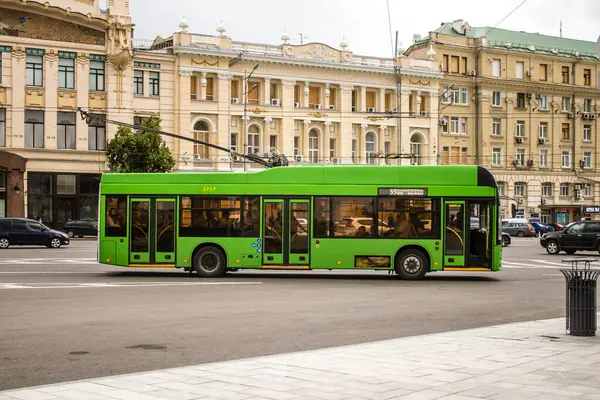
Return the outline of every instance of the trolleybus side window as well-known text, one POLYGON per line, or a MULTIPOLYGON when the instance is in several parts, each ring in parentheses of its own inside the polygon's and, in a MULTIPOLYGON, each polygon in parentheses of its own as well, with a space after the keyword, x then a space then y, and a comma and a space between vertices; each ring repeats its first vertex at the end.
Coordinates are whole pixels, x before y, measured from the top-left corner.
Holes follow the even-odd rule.
POLYGON ((127 236, 127 196, 108 195, 106 196, 105 211, 106 216, 105 223, 105 237, 123 237, 127 236))
POLYGON ((439 200, 427 198, 414 199, 398 198, 379 198, 378 203, 378 236, 382 238, 413 238, 430 239, 439 238, 440 217, 439 208, 439 200))
POLYGON ((187 237, 237 237, 241 236, 241 198, 237 197, 181 196, 180 236, 187 237))
POLYGON ((331 219, 330 204, 331 198, 327 197, 315 197, 314 202, 314 238, 325 238, 330 237, 331 223, 331 219))
POLYGON ((375 237, 374 211, 375 199, 372 197, 335 197, 333 200, 334 237, 355 237, 370 238, 375 237))

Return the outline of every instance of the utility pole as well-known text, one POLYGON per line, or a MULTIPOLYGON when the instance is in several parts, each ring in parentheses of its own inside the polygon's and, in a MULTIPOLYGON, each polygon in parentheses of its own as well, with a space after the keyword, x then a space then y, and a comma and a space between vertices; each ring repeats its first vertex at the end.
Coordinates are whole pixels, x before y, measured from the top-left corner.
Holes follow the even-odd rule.
MULTIPOLYGON (((401 92, 402 88, 401 77, 401 71, 400 58, 398 52, 398 31, 396 31, 395 46, 395 52, 394 56, 395 58, 394 69, 396 80, 396 85, 397 115, 396 126, 398 135, 398 143, 397 148, 398 154, 402 154, 402 131, 401 108, 401 92)), ((398 165, 402 165, 402 158, 398 158, 398 165)))
MULTIPOLYGON (((243 148, 244 154, 248 154, 247 131, 247 116, 248 94, 249 94, 248 87, 248 81, 252 75, 258 67, 257 63, 248 75, 246 70, 244 73, 244 105, 243 128, 243 148)), ((244 171, 248 171, 248 163, 244 161, 244 171)))

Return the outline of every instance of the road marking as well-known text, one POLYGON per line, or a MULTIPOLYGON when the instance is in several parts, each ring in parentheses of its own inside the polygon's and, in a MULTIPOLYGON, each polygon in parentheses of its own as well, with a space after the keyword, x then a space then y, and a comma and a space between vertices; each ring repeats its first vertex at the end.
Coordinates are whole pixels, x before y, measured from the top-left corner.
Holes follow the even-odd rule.
POLYGON ((94 275, 102 274, 106 272, 111 272, 109 271, 93 271, 87 272, 75 271, 71 272, 65 271, 0 271, 0 274, 70 274, 74 275, 79 274, 96 274, 94 275))
POLYGON ((129 283, 53 283, 55 284, 41 283, 37 284, 31 283, 0 283, 0 290, 5 289, 55 289, 78 288, 90 288, 141 287, 154 287, 177 286, 213 286, 228 285, 232 286, 247 285, 258 285, 263 283, 261 282, 133 282, 129 283))

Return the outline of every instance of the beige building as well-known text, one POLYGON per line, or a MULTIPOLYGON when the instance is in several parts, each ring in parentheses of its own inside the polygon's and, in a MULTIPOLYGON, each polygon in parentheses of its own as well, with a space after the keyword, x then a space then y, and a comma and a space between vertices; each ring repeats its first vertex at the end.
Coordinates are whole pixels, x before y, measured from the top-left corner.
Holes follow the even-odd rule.
MULTIPOLYGON (((226 36, 225 27, 219 25, 214 35, 188 33, 188 24, 183 20, 176 34, 150 42, 133 39, 127 0, 109 0, 109 10, 100 11, 97 0, 74 0, 36 1, 0 0, 0 47, 2 64, 0 90, 0 135, 3 141, 0 156, 3 185, 1 215, 39 217, 48 225, 60 227, 69 219, 95 218, 96 214, 98 176, 106 169, 105 145, 118 129, 115 125, 94 124, 89 126, 75 114, 77 107, 113 120, 131 123, 156 113, 161 117, 163 130, 236 150, 260 155, 275 149, 298 162, 363 163, 379 164, 400 162, 384 158, 383 154, 403 154, 405 163, 434 163, 438 149, 438 94, 442 74, 434 59, 400 57, 396 59, 366 57, 354 54, 343 40, 337 48, 318 43, 295 46, 284 34, 279 43, 269 45, 235 41, 226 36), (407 114, 401 119, 389 116, 398 108, 407 114)), ((182 140, 164 138, 177 159, 176 170, 259 168, 255 165, 235 161, 226 153, 182 140)))
POLYGON ((513 209, 527 218, 538 218, 547 223, 572 221, 582 216, 593 217, 585 208, 600 204, 600 190, 598 148, 600 140, 597 121, 600 111, 599 60, 593 42, 498 29, 470 27, 465 21, 443 24, 424 39, 418 37, 405 54, 417 58, 433 53, 445 77, 440 89, 443 96, 440 109, 442 133, 441 163, 478 163, 491 169, 504 192, 502 214, 511 218, 513 209), (462 146, 470 148, 464 157, 462 146))

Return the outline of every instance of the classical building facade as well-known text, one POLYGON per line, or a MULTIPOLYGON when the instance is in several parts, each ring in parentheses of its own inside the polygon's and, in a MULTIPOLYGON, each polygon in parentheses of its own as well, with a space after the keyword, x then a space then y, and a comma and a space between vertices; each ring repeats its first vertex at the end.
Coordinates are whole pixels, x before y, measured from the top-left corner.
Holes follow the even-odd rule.
POLYGON ((600 62, 593 42, 491 28, 472 27, 462 20, 443 24, 423 39, 417 37, 405 55, 418 58, 432 53, 445 77, 441 86, 440 124, 443 137, 452 137, 456 143, 441 147, 440 163, 475 163, 489 167, 496 177, 503 192, 502 213, 504 217, 521 216, 540 219, 544 222, 567 222, 583 217, 593 217, 590 206, 600 205, 600 163, 598 158, 600 98, 599 82, 600 62), (474 151, 461 152, 462 143, 467 143, 474 151))

